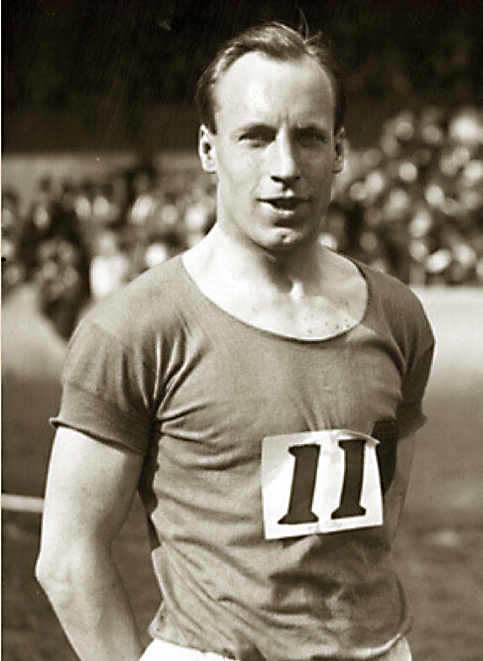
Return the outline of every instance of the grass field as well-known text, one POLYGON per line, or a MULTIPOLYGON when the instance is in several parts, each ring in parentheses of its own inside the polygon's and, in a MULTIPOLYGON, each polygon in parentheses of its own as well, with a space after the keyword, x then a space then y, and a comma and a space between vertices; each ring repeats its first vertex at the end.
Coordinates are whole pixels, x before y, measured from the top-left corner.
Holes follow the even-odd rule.
MULTIPOLYGON (((395 550, 395 557, 412 606, 415 621, 410 637, 415 661, 483 661, 483 400, 483 290, 430 289, 419 292, 434 326, 438 341, 435 366, 427 397, 428 424, 422 433, 411 481, 410 491, 395 550)), ((56 411, 59 394, 58 375, 66 347, 35 311, 35 300, 31 291, 26 288, 4 302, 2 314, 3 456, 3 492, 41 496, 52 433, 46 419, 56 411)), ((7 511, 3 516, 3 570, 2 574, 3 606, 2 661, 70 661, 75 659, 46 600, 33 578, 33 568, 38 546, 40 515, 7 511)), ((151 572, 143 522, 137 502, 116 546, 116 556, 121 567, 125 569, 126 582, 143 631, 154 612, 159 598, 151 572)))

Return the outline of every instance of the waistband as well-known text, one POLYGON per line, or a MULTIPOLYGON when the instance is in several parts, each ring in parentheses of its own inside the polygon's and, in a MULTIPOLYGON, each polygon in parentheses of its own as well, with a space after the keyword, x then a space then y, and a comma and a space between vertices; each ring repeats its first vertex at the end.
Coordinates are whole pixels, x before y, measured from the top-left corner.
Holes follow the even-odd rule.
MULTIPOLYGON (((154 639, 148 646, 139 661, 234 661, 234 660, 212 652, 205 652, 192 648, 181 646, 158 639, 154 639)), ((409 645, 406 638, 401 638, 395 646, 381 656, 375 657, 372 661, 413 661, 409 645)), ((328 659, 325 661, 337 661, 337 659, 328 659)))

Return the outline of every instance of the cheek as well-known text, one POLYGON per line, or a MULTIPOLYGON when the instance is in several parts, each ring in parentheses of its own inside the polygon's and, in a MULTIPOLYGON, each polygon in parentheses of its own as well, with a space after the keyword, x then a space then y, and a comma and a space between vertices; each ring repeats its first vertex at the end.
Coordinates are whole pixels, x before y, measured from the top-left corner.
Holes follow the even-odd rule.
POLYGON ((228 175, 229 177, 229 183, 232 195, 238 198, 245 198, 250 195, 255 194, 259 183, 259 178, 257 174, 256 168, 248 163, 237 163, 236 166, 231 165, 228 175))
POLYGON ((240 155, 236 153, 229 153, 219 159, 218 168, 219 176, 220 180, 225 180, 236 188, 245 187, 250 180, 253 179, 255 169, 255 165, 247 158, 241 158, 240 155))
POLYGON ((334 158, 331 153, 325 151, 317 154, 312 154, 312 157, 308 157, 306 162, 307 164, 308 172, 309 170, 314 178, 322 178, 327 176, 327 173, 331 173, 334 162, 334 158))
POLYGON ((332 163, 323 163, 321 167, 311 173, 310 178, 312 187, 322 196, 332 189, 334 175, 332 163))

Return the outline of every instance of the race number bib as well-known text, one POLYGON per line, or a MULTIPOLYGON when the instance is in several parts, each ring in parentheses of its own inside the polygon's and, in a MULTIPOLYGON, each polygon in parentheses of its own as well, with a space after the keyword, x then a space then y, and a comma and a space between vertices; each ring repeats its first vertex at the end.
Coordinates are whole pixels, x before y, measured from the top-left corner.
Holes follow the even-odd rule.
POLYGON ((370 436, 346 430, 326 430, 321 431, 265 437, 262 447, 262 492, 265 535, 268 540, 319 533, 329 533, 366 527, 383 525, 383 507, 381 483, 376 451, 378 441, 370 436))

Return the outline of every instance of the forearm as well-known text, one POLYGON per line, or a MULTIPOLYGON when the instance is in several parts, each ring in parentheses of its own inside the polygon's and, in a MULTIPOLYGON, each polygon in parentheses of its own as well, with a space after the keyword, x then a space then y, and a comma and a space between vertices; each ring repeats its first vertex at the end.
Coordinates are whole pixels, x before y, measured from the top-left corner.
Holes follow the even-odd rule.
POLYGON ((79 657, 83 661, 137 661, 143 652, 133 613, 121 579, 108 551, 96 549, 74 553, 68 562, 63 563, 58 571, 52 572, 38 571, 39 579, 71 644, 79 657))

